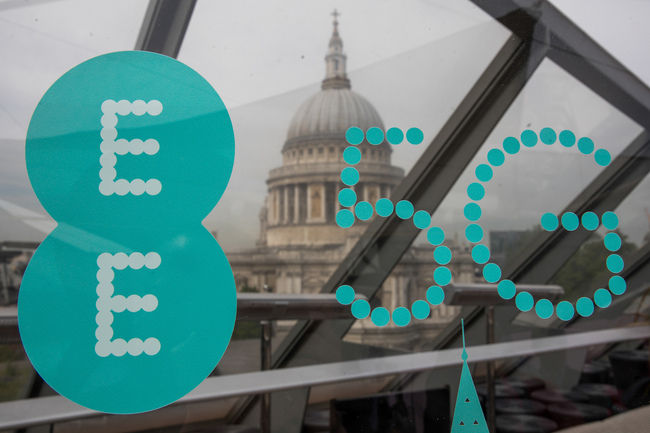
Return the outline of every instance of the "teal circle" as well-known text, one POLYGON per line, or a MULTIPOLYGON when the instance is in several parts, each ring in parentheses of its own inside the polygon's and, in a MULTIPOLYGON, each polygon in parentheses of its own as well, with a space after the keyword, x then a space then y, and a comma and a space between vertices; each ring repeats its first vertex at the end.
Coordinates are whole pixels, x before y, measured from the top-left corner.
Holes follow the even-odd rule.
POLYGON ((355 165, 361 161, 361 152, 358 147, 349 146, 344 150, 343 154, 343 158, 346 163, 351 165, 355 165))
POLYGON ((427 239, 430 244, 435 246, 440 245, 444 242, 445 236, 444 231, 439 227, 431 227, 427 232, 427 239))
POLYGON ((609 283, 609 288, 612 293, 616 295, 622 295, 626 290, 626 282, 624 278, 620 276, 617 275, 610 278, 609 283))
POLYGON ((375 205, 375 209, 378 215, 382 217, 387 217, 391 215, 393 211, 393 204, 389 199, 385 198, 382 198, 377 201, 375 205))
POLYGON ((564 130, 560 132, 559 137, 560 143, 565 147, 571 147, 575 145, 576 139, 575 135, 572 131, 568 130, 564 130))
POLYGON ((351 210, 346 209, 342 209, 337 212, 336 217, 336 222, 339 227, 344 228, 350 228, 353 224, 355 219, 354 215, 351 210))
POLYGON ((441 266, 435 269, 433 277, 435 282, 440 286, 444 286, 450 283, 452 278, 451 271, 447 267, 441 266))
POLYGON ((516 292, 516 286, 511 280, 505 279, 498 284, 497 289, 499 296, 503 299, 507 300, 511 299, 515 296, 516 292))
POLYGON ((429 213, 425 211, 421 210, 414 213, 413 219, 414 225, 419 229, 425 229, 430 225, 431 221, 431 217, 429 213))
POLYGON ((567 212, 565 213, 564 213, 561 219, 562 225, 567 231, 573 231, 577 229, 579 225, 579 220, 576 214, 572 212, 567 212))
POLYGON ((414 208, 411 202, 407 200, 401 200, 396 204, 395 209, 397 216, 403 219, 407 219, 411 217, 414 212, 414 208))
POLYGON ((556 215, 552 213, 546 213, 542 215, 541 220, 541 224, 544 230, 549 231, 553 231, 557 229, 559 225, 559 221, 556 215))
POLYGON ((619 222, 618 217, 614 212, 608 211, 603 214, 603 215, 601 219, 604 227, 609 230, 615 230, 618 226, 619 222))
POLYGON ((357 196, 354 190, 350 188, 344 188, 339 192, 338 197, 339 202, 341 206, 345 207, 349 207, 353 206, 356 202, 357 196))
POLYGON ((365 300, 361 299, 353 302, 351 309, 352 314, 355 318, 360 320, 368 317, 370 313, 370 304, 365 300))
POLYGON ((409 324, 411 320, 411 313, 407 308, 403 307, 398 307, 393 311, 392 316, 392 320, 394 324, 400 327, 403 327, 409 324))
POLYGON ((407 130, 406 136, 407 140, 410 144, 416 145, 421 144, 424 138, 423 132, 418 128, 413 127, 407 130))
POLYGON ((478 180, 482 182, 487 182, 491 180, 493 176, 493 171, 491 167, 489 165, 485 164, 481 164, 477 166, 475 170, 475 174, 478 180))
POLYGON ((586 297, 581 297, 576 303, 576 310, 579 315, 583 317, 588 317, 592 315, 594 311, 594 304, 592 300, 586 297))
POLYGON ((384 134, 382 130, 380 128, 376 127, 372 127, 367 130, 366 134, 366 138, 369 143, 373 145, 378 145, 382 143, 384 139, 384 134))
POLYGON ((543 319, 548 319, 553 315, 554 309, 553 304, 547 299, 540 299, 535 306, 535 311, 538 316, 543 319))
POLYGON ((572 319, 575 314, 575 310, 571 302, 565 301, 561 301, 555 308, 555 312, 560 320, 567 322, 572 319))
POLYGON ((474 203, 468 203, 464 208, 464 215, 467 220, 471 221, 475 221, 479 220, 482 214, 482 212, 481 208, 478 204, 474 203))
POLYGON ((501 150, 497 149, 493 149, 488 152, 487 158, 489 163, 494 166, 502 166, 505 161, 505 156, 503 152, 501 150))
POLYGON ((213 87, 195 71, 173 58, 145 51, 126 51, 101 55, 77 65, 54 82, 36 106, 27 133, 25 151, 27 171, 36 196, 58 225, 33 254, 22 281, 18 302, 18 322, 23 346, 36 371, 57 393, 82 406, 105 413, 126 414, 151 411, 174 402, 195 388, 214 370, 230 342, 237 310, 236 289, 233 274, 222 248, 200 223, 217 204, 228 184, 235 156, 234 132, 228 111, 213 87), (132 294, 155 297, 158 302, 153 311, 111 313, 106 293, 98 295, 98 259, 103 253, 128 255, 139 253, 145 258, 145 268, 119 269, 102 264, 101 278, 114 277, 115 292, 128 299, 132 294), (132 190, 148 189, 139 196, 128 191, 121 197, 102 188, 100 174, 103 155, 116 157, 116 182, 133 180, 132 190), (108 150, 119 139, 141 140, 147 151, 138 156, 115 154, 108 150), (96 322, 99 312, 113 315, 113 323, 96 322), (193 287, 191 292, 179 296, 178 287, 193 287), (149 139, 159 141, 159 152, 150 145, 149 139))
POLYGON ((594 301, 597 306, 601 308, 606 308, 610 306, 612 301, 611 293, 607 290, 602 288, 595 291, 594 297, 594 301))
POLYGON ((584 228, 590 231, 593 231, 597 229, 599 225, 599 219, 597 215, 595 213, 591 212, 587 212, 582 216, 581 221, 584 228))
POLYGON ((423 320, 429 317, 431 309, 429 303, 423 300, 418 300, 413 303, 411 308, 411 312, 414 317, 419 320, 423 320))
POLYGON ((483 275, 485 279, 488 283, 496 283, 501 277, 502 273, 501 268, 497 264, 493 263, 488 263, 490 264, 485 265, 483 269, 483 275))
POLYGON ((337 289, 336 294, 336 298, 338 302, 344 305, 349 305, 354 301, 355 295, 355 291, 351 286, 347 285, 342 285, 337 289))
POLYGON ((364 134, 362 130, 360 128, 356 127, 350 127, 346 132, 346 139, 348 143, 353 145, 357 145, 363 142, 364 138, 364 134))
POLYGON ((507 137, 503 142, 503 148, 505 152, 509 154, 513 154, 513 155, 519 152, 520 148, 520 144, 518 140, 516 138, 512 137, 507 137))
POLYGON ((606 261, 606 265, 610 272, 615 273, 619 273, 623 270, 624 266, 624 262, 620 255, 616 254, 610 254, 607 259, 606 261))
POLYGON ((441 287, 437 286, 431 286, 427 289, 426 296, 427 300, 430 304, 435 305, 440 305, 444 301, 445 295, 444 291, 441 287))
POLYGON ((483 264, 487 263, 490 257, 490 251, 488 247, 479 243, 472 248, 471 255, 474 261, 479 264, 483 264))
POLYGON ((557 305, 556 309, 556 313, 559 319, 563 321, 568 321, 573 318, 575 314, 575 310, 573 306, 570 302, 566 301, 562 301, 557 305))
POLYGON ((390 313, 386 308, 382 307, 377 307, 372 311, 371 315, 371 319, 374 325, 381 327, 385 326, 389 323, 390 319, 390 313))
POLYGON ((591 154, 594 150, 594 144, 592 140, 587 137, 583 137, 578 140, 578 148, 581 153, 586 155, 591 154))
POLYGON ((550 128, 546 127, 548 128, 543 128, 540 132, 540 139, 544 144, 549 145, 555 143, 556 139, 556 134, 554 130, 550 128))
POLYGON ((601 166, 606 166, 610 164, 612 159, 611 155, 607 150, 603 149, 598 149, 594 154, 594 158, 597 164, 601 166))
POLYGON ((485 195, 485 190, 483 186, 481 184, 477 183, 472 183, 468 186, 467 191, 468 197, 472 200, 477 201, 481 200, 485 195))
POLYGON ((538 138, 535 132, 531 130, 526 130, 521 133, 521 134, 520 138, 523 145, 527 147, 533 147, 537 144, 538 138))
POLYGON ((355 168, 351 167, 347 167, 342 170, 341 175, 341 180, 345 185, 350 186, 356 185, 359 181, 359 172, 355 168))
POLYGON ((483 238, 483 230, 480 225, 476 224, 470 224, 466 227, 465 234, 467 240, 473 243, 479 243, 483 238))
POLYGON ((604 240, 604 244, 606 248, 610 251, 617 251, 621 248, 622 244, 622 242, 620 236, 616 233, 612 233, 605 234, 604 240))
POLYGON ((363 221, 367 221, 372 217, 373 213, 373 206, 369 202, 365 201, 360 201, 362 202, 357 203, 355 207, 355 213, 358 218, 363 221))
POLYGON ((386 137, 388 142, 393 145, 397 145, 401 143, 404 139, 404 135, 401 129, 393 127, 389 129, 386 133, 386 137))
POLYGON ((452 259, 452 255, 451 251, 448 247, 444 246, 438 246, 434 251, 434 258, 437 263, 441 265, 445 265, 449 263, 452 259))
POLYGON ((517 307, 520 311, 525 312, 529 311, 533 308, 534 304, 534 300, 532 296, 529 292, 523 291, 517 294, 515 299, 515 303, 517 307))

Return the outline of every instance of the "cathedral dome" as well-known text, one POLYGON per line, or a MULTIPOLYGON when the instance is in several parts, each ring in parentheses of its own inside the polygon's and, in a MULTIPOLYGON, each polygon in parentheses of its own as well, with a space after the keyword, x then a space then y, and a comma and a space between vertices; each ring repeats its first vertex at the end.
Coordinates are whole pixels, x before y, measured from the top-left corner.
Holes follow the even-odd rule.
POLYGON ((287 141, 293 141, 306 138, 316 138, 340 137, 352 126, 360 127, 364 131, 371 127, 377 127, 383 130, 384 126, 380 116, 374 107, 364 97, 343 86, 331 88, 327 88, 316 94, 303 103, 294 116, 288 131, 287 141))

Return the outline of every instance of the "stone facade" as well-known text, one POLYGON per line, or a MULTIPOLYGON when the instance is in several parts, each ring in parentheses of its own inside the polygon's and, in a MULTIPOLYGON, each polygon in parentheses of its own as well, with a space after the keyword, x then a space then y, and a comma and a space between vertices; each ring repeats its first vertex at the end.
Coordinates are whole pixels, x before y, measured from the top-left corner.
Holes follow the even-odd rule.
MULTIPOLYGON (((374 107, 362 96, 352 91, 346 72, 342 41, 338 33, 338 24, 336 20, 326 59, 326 74, 321 91, 309 99, 299 108, 289 127, 286 141, 282 149, 283 166, 271 170, 267 181, 268 195, 260 214, 260 237, 255 249, 227 253, 239 287, 248 286, 260 290, 266 283, 279 293, 318 293, 369 224, 357 220, 351 228, 343 229, 335 223, 335 216, 340 207, 337 194, 344 186, 340 179, 341 170, 347 166, 343 159, 343 151, 348 145, 344 134, 352 125, 365 130, 371 127, 384 128, 383 122, 374 107)), ((432 275, 435 265, 432 246, 411 247, 381 287, 378 296, 382 305, 391 310, 399 306, 410 307, 416 299, 426 299, 426 289, 434 284, 432 275)), ((422 341, 432 338, 456 313, 456 308, 442 305, 433 308, 430 318, 405 328, 392 327, 377 329, 368 319, 356 322, 346 338, 355 342, 393 347, 414 348, 422 341)), ((403 169, 391 165, 391 146, 385 141, 379 145, 359 144, 363 159, 356 167, 361 179, 353 188, 359 201, 365 200, 374 205, 379 198, 388 197, 404 175, 403 169)), ((454 257, 452 274, 455 282, 475 282, 475 269, 468 250, 452 240, 446 243, 454 257)))

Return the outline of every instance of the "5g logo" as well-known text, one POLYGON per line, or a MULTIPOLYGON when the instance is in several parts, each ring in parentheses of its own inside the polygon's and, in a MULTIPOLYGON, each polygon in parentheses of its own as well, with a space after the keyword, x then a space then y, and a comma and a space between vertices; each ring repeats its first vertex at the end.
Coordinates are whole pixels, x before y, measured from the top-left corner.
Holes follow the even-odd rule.
POLYGON ((216 366, 230 341, 236 313, 236 293, 232 271, 222 250, 201 222, 224 194, 234 163, 234 136, 229 115, 217 93, 199 74, 176 60, 148 52, 118 52, 90 59, 66 73, 46 92, 35 111, 27 133, 26 158, 29 177, 36 195, 58 225, 37 250, 28 267, 21 288, 18 308, 20 333, 30 361, 46 382, 62 395, 86 407, 110 413, 133 413, 156 409, 177 400, 197 386, 216 366))

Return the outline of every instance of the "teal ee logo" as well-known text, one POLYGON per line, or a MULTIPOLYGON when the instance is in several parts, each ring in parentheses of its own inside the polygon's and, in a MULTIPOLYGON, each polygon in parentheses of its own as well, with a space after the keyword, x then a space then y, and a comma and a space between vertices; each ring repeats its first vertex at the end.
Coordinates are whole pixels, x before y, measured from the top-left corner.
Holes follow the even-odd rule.
POLYGON ((81 63, 57 80, 42 98, 33 115, 27 134, 26 161, 31 184, 41 204, 59 224, 37 250, 27 269, 19 294, 18 311, 21 338, 30 360, 42 378, 60 394, 81 405, 103 412, 125 414, 154 410, 185 396, 213 371, 230 341, 236 314, 236 291, 232 272, 222 248, 200 223, 221 198, 229 180, 234 160, 234 134, 228 112, 215 90, 196 72, 176 60, 153 53, 132 51, 106 54, 81 63))
MULTIPOLYGON (((534 300, 529 292, 519 290, 513 281, 503 278, 501 268, 495 263, 488 263, 491 255, 490 249, 480 242, 484 241, 484 232, 479 222, 482 215, 482 209, 479 203, 486 195, 485 185, 492 179, 495 171, 506 162, 506 156, 513 157, 522 149, 535 147, 539 142, 549 147, 558 141, 565 149, 576 145, 581 155, 593 155, 593 162, 602 167, 609 165, 613 159, 607 149, 596 149, 592 140, 586 136, 578 139, 572 131, 564 130, 557 134, 552 128, 543 128, 538 134, 531 130, 522 131, 519 139, 512 137, 505 138, 502 143, 503 150, 494 147, 487 154, 487 162, 479 164, 475 170, 476 181, 467 186, 467 195, 470 200, 463 209, 464 218, 469 222, 465 230, 465 238, 473 245, 471 255, 474 262, 483 266, 483 277, 487 283, 497 284, 497 293, 505 300, 515 299, 515 305, 522 312, 534 311, 541 319, 549 319, 555 314, 561 321, 570 321, 577 315, 587 318, 594 313, 595 307, 606 308, 612 304, 612 295, 622 295, 626 290, 626 281, 620 274, 624 268, 623 259, 616 253, 623 242, 614 231, 618 226, 618 216, 612 211, 607 211, 601 217, 590 211, 579 216, 571 212, 564 213, 561 218, 561 226, 568 231, 575 231, 581 224, 586 230, 594 231, 601 226, 610 231, 604 238, 604 247, 611 252, 606 261, 607 269, 613 274, 608 283, 608 289, 598 288, 591 297, 582 297, 574 304, 565 300, 554 306, 549 299, 534 300)), ((402 200, 394 204, 389 198, 379 198, 374 207, 367 201, 357 202, 357 196, 353 188, 345 188, 339 192, 338 201, 342 208, 336 215, 336 223, 344 229, 352 226, 356 219, 367 221, 375 213, 382 217, 389 217, 394 212, 400 219, 412 219, 414 226, 422 230, 427 229, 427 241, 435 247, 433 255, 437 266, 433 273, 434 284, 427 289, 426 300, 415 300, 410 309, 398 306, 392 313, 382 306, 372 310, 367 300, 356 300, 354 288, 346 284, 337 288, 336 297, 341 304, 351 305, 351 313, 357 319, 366 319, 369 315, 374 325, 381 327, 388 325, 392 321, 397 326, 407 326, 413 318, 423 320, 430 316, 430 305, 439 305, 444 301, 445 293, 442 287, 452 283, 452 273, 446 265, 452 261, 451 249, 443 245, 445 237, 444 230, 439 227, 431 227, 431 214, 422 210, 415 211, 413 204, 407 200, 402 200)), ((350 166, 341 170, 341 182, 349 187, 354 187, 360 180, 359 172, 353 166, 360 162, 362 154, 356 146, 366 141, 372 145, 380 145, 385 139, 392 145, 401 144, 405 134, 399 128, 390 128, 385 135, 381 129, 373 127, 364 132, 358 126, 347 129, 346 139, 350 145, 343 152, 344 161, 350 166)), ((558 216, 552 213, 544 213, 540 219, 543 230, 554 231, 560 226, 558 216)), ((407 142, 416 145, 423 141, 423 133, 417 128, 410 128, 406 134, 407 142)))

